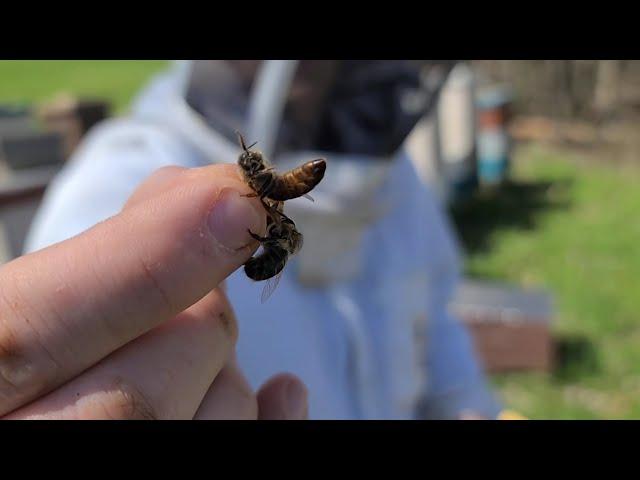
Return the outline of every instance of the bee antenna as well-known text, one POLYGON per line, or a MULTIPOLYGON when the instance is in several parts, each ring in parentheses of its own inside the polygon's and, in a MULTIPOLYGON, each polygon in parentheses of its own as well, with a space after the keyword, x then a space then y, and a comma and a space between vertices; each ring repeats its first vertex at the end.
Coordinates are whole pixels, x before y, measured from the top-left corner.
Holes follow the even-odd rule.
MULTIPOLYGON (((235 132, 237 135, 242 148, 243 148, 244 151, 247 151, 247 147, 246 147, 244 139, 241 133, 237 130, 235 132)), ((250 146, 249 148, 251 148, 250 146)))
POLYGON ((245 150, 250 149, 258 143, 257 141, 255 142, 249 146, 250 147, 245 148, 245 150))

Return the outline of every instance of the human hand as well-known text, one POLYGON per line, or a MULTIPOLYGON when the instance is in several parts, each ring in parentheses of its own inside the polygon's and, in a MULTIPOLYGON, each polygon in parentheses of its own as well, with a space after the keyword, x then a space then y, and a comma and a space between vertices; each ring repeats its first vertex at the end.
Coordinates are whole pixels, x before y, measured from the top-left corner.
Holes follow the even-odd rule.
POLYGON ((305 385, 293 375, 283 374, 271 378, 256 395, 251 389, 234 360, 238 331, 235 316, 221 285, 227 276, 242 265, 258 247, 246 231, 264 232, 266 220, 264 211, 258 200, 239 196, 249 191, 233 165, 218 165, 194 169, 171 167, 159 170, 140 186, 119 214, 68 240, 16 259, 0 268, 0 417, 7 419, 236 419, 306 418, 307 400, 305 385))

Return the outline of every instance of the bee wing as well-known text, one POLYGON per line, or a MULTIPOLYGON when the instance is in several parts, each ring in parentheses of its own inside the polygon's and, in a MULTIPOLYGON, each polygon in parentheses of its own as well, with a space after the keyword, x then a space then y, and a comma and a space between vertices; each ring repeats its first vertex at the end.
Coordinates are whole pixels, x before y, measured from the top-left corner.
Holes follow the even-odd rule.
POLYGON ((283 268, 276 276, 272 277, 266 281, 265 287, 263 289, 261 296, 261 303, 265 303, 275 290, 279 283, 284 271, 283 268))

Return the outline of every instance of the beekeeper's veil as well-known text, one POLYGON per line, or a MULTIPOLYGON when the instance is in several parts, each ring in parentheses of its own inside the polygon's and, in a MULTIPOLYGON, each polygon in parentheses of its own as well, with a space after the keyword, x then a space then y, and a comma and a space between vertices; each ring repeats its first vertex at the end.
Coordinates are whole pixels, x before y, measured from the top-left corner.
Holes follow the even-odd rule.
POLYGON ((402 61, 243 61, 193 61, 185 66, 184 97, 189 108, 194 111, 211 134, 208 139, 213 162, 235 162, 239 151, 235 131, 241 131, 249 143, 258 142, 256 148, 262 151, 281 172, 314 158, 325 157, 328 165, 325 177, 312 193, 315 203, 303 198, 286 202, 285 212, 294 219, 305 236, 305 246, 298 256, 295 269, 302 283, 319 285, 350 278, 359 271, 361 260, 358 255, 362 232, 370 222, 387 211, 391 200, 382 187, 395 157, 405 139, 416 123, 432 107, 434 95, 425 94, 418 65, 402 61))

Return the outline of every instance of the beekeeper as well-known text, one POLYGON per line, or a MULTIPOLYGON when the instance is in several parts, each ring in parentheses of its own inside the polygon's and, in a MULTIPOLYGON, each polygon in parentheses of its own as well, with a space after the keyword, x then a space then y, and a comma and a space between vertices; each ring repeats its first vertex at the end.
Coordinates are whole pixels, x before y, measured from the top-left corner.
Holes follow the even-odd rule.
POLYGON ((317 419, 394 419, 427 418, 497 417, 500 409, 477 362, 467 330, 446 310, 459 278, 459 260, 454 237, 441 208, 420 179, 402 144, 420 117, 431 114, 438 88, 426 91, 416 66, 398 61, 182 61, 154 79, 136 101, 129 116, 110 120, 93 129, 48 190, 27 240, 26 251, 32 251, 73 236, 120 211, 135 188, 158 168, 173 165, 196 167, 217 163, 235 163, 240 150, 234 133, 237 129, 282 171, 312 158, 327 158, 326 177, 312 193, 315 202, 302 198, 286 202, 285 210, 306 238, 302 251, 287 264, 279 286, 264 305, 260 300, 263 284, 248 280, 241 268, 229 277, 225 288, 239 320, 238 361, 254 389, 276 372, 289 371, 303 380, 309 391, 309 417, 317 419))

